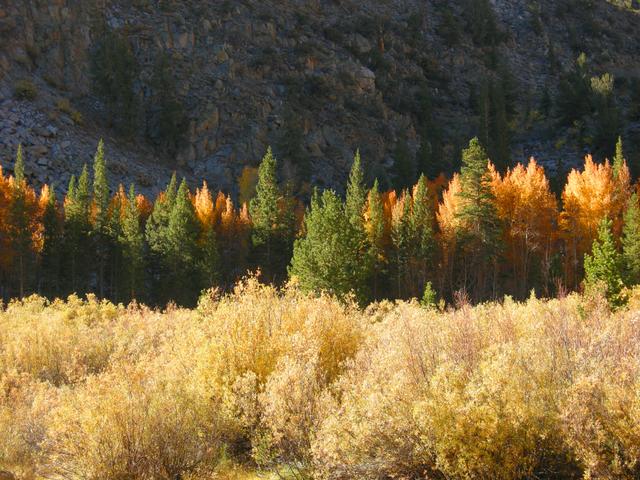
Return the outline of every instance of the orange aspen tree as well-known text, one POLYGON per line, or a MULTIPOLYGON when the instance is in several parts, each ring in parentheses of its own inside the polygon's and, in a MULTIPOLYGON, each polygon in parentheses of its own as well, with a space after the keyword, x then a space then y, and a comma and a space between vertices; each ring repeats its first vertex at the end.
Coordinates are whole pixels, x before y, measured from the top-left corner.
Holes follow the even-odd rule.
POLYGON ((208 286, 212 286, 218 279, 218 272, 219 257, 217 237, 214 222, 214 205, 212 196, 205 181, 200 189, 197 189, 195 194, 192 198, 194 209, 199 226, 199 232, 197 241, 201 254, 203 264, 202 271, 208 286))
POLYGON ((12 261, 14 256, 11 248, 11 244, 9 234, 9 220, 11 193, 10 183, 8 178, 4 176, 1 166, 0 168, 0 284, 6 285, 6 280, 9 274, 12 261))
POLYGON ((614 234, 618 239, 621 229, 622 214, 630 193, 630 176, 626 163, 621 167, 618 173, 614 175, 614 170, 608 160, 601 164, 595 163, 589 154, 585 159, 584 171, 573 169, 568 176, 566 185, 562 194, 563 211, 560 216, 560 224, 562 237, 565 245, 565 263, 566 277, 568 285, 573 288, 577 287, 581 278, 583 261, 585 253, 589 251, 593 242, 597 235, 598 226, 604 217, 610 218, 613 222, 613 228, 614 234))
POLYGON ((515 292, 522 297, 532 286, 534 270, 539 274, 544 284, 548 284, 552 254, 556 239, 556 228, 558 211, 556 198, 550 189, 550 185, 542 167, 541 168, 532 157, 526 167, 521 164, 507 171, 503 177, 491 165, 492 187, 496 202, 497 214, 505 225, 504 238, 506 248, 505 253, 508 267, 512 277, 515 292))
POLYGON ((35 190, 27 184, 26 180, 22 177, 9 177, 9 190, 10 194, 9 205, 8 227, 9 239, 13 256, 11 266, 16 276, 18 293, 21 297, 25 295, 36 258, 37 254, 41 251, 43 244, 43 226, 41 220, 40 205, 35 190))
POLYGON ((456 172, 453 176, 446 190, 443 191, 442 201, 439 204, 436 214, 436 218, 439 229, 439 241, 442 254, 442 265, 438 281, 441 291, 448 282, 450 289, 453 289, 453 268, 454 264, 453 259, 455 254, 456 244, 456 233, 459 227, 457 214, 460 208, 461 200, 460 196, 461 188, 460 176, 456 172))

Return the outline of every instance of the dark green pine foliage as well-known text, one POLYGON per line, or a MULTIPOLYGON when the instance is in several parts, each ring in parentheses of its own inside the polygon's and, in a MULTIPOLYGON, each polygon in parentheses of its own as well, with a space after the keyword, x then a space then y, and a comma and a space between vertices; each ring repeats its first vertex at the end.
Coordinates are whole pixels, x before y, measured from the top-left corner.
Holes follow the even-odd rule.
POLYGON ((127 300, 139 300, 143 298, 144 290, 145 245, 141 222, 140 213, 137 207, 136 196, 134 186, 131 184, 124 212, 120 215, 121 221, 121 225, 118 237, 123 260, 122 267, 124 272, 122 281, 123 285, 121 296, 127 300))
POLYGON ((89 290, 90 265, 94 262, 91 257, 90 240, 91 225, 89 216, 91 197, 89 176, 87 167, 85 164, 78 181, 72 176, 69 184, 65 209, 65 269, 67 273, 67 291, 83 294, 89 290))
POLYGON ((253 247, 252 256, 254 266, 261 270, 263 279, 269 282, 278 282, 286 279, 286 266, 290 259, 293 238, 291 234, 292 229, 291 224, 292 215, 291 210, 291 203, 281 190, 278 184, 277 175, 277 162, 270 147, 269 147, 259 167, 256 194, 250 203, 249 210, 253 224, 252 243, 253 247))
POLYGON ((22 146, 19 144, 14 169, 14 180, 12 196, 13 196, 9 212, 9 223, 11 227, 9 231, 9 237, 15 253, 14 261, 17 289, 17 293, 23 298, 28 287, 28 278, 34 260, 32 252, 32 235, 30 229, 30 214, 27 210, 26 187, 26 183, 24 171, 24 162, 22 146))
POLYGON ((407 298, 411 296, 411 268, 412 252, 414 245, 415 236, 412 230, 414 225, 411 220, 411 198, 406 190, 402 193, 405 198, 404 206, 402 215, 400 219, 393 222, 391 233, 391 237, 393 245, 393 266, 396 294, 396 298, 407 298))
POLYGON ((351 222, 339 197, 333 191, 325 190, 320 197, 317 192, 313 195, 310 206, 305 216, 304 226, 305 236, 295 241, 290 273, 291 277, 296 279, 304 291, 323 292, 331 293, 343 299, 353 292, 359 302, 364 303, 368 298, 368 271, 362 260, 359 239, 360 234, 351 222))
POLYGON ((49 192, 48 200, 43 213, 43 248, 41 254, 41 273, 40 286, 39 290, 46 296, 50 298, 61 295, 61 288, 60 281, 63 244, 63 229, 62 218, 58 206, 54 186, 52 185, 49 192))
POLYGON ((501 225, 495 209, 495 200, 491 190, 489 172, 487 167, 489 159, 478 138, 470 140, 469 147, 462 152, 461 185, 461 206, 457 214, 460 227, 457 231, 459 252, 457 256, 457 287, 471 295, 473 300, 496 296, 497 266, 498 257, 501 250, 500 238, 501 234, 501 225))
POLYGON ((640 285, 640 207, 638 195, 634 193, 631 197, 624 215, 624 223, 622 235, 622 253, 624 268, 624 273, 625 283, 629 286, 640 285))
POLYGON ((107 271, 108 266, 112 266, 112 258, 115 254, 115 239, 112 234, 110 227, 109 210, 109 201, 110 199, 106 165, 106 161, 104 153, 104 143, 102 139, 100 139, 94 159, 93 201, 94 213, 92 233, 93 245, 95 253, 96 273, 97 286, 100 297, 105 297, 107 287, 109 283, 107 271))
POLYGON ((369 216, 366 230, 368 246, 369 250, 368 255, 371 260, 371 283, 373 299, 377 300, 381 299, 382 292, 385 291, 387 270, 387 258, 384 243, 384 211, 382 201, 379 190, 379 184, 377 178, 368 194, 368 214, 369 216))
MULTIPOLYGON (((347 217, 353 228, 353 248, 359 251, 360 267, 357 276, 363 275, 363 278, 367 278, 371 275, 372 259, 369 255, 367 236, 365 231, 364 216, 368 192, 365 184, 361 158, 359 150, 357 150, 354 156, 354 160, 350 172, 346 192, 346 196, 344 209, 347 217)), ((365 290, 363 287, 354 287, 354 290, 359 290, 363 295, 365 290)))
POLYGON ((437 245, 433 228, 434 222, 434 215, 431 197, 429 195, 426 178, 421 175, 414 190, 413 199, 413 203, 410 220, 411 222, 411 230, 414 236, 412 258, 413 256, 413 288, 418 290, 413 293, 418 296, 419 292, 423 292, 425 286, 429 279, 434 278, 433 272, 436 267, 435 263, 437 250, 437 245))
POLYGON ((198 267, 199 251, 197 243, 198 237, 198 224, 194 208, 189 196, 189 191, 185 180, 183 179, 177 192, 174 205, 170 214, 167 233, 167 261, 168 271, 167 282, 169 295, 167 300, 174 301, 180 305, 191 306, 195 304, 201 289, 201 275, 198 267))
POLYGON ((612 232, 612 221, 605 217, 600 223, 598 229, 598 238, 593 242, 591 254, 585 254, 584 266, 585 272, 585 286, 587 290, 591 289, 604 290, 605 295, 611 306, 618 307, 624 303, 624 297, 622 291, 624 287, 623 276, 623 258, 616 248, 612 232))
POLYGON ((168 233, 170 216, 176 201, 177 181, 175 172, 168 185, 163 193, 156 198, 153 210, 146 224, 145 236, 149 249, 149 261, 152 290, 152 298, 155 303, 159 304, 166 301, 170 294, 166 280, 169 273, 169 268, 167 262, 167 258, 169 251, 169 246, 168 233))
POLYGON ((615 148, 615 152, 613 164, 613 168, 614 178, 618 178, 619 174, 625 163, 624 153, 623 149, 622 138, 619 136, 617 140, 615 148))
POLYGON ((363 214, 367 195, 367 190, 364 181, 364 173, 362 167, 359 149, 355 154, 347 185, 345 211, 348 218, 351 223, 356 230, 363 232, 364 228, 363 214))

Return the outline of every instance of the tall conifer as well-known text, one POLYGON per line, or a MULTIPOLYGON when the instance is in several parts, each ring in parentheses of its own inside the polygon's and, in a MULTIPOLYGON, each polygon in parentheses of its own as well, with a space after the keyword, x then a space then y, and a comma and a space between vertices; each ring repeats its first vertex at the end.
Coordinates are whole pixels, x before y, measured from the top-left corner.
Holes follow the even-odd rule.
POLYGON ((598 238, 593 242, 591 254, 585 254, 584 266, 585 270, 585 286, 588 288, 599 288, 603 287, 607 298, 612 306, 620 306, 624 301, 622 294, 622 290, 624 286, 622 275, 622 268, 623 264, 622 259, 616 248, 612 232, 612 221, 605 217, 600 223, 598 229, 598 238))
POLYGON ((137 206, 137 200, 134 187, 135 186, 131 185, 123 214, 121 215, 122 221, 119 238, 122 250, 125 283, 126 295, 129 299, 139 299, 143 293, 144 289, 144 237, 141 226, 140 213, 137 206))
POLYGON ((628 286, 634 286, 640 284, 640 208, 638 196, 634 193, 631 197, 624 215, 624 222, 622 239, 624 268, 625 272, 625 281, 628 286))
POLYGON ((360 302, 364 302, 368 299, 367 270, 363 264, 357 239, 359 234, 347 216, 342 202, 333 191, 327 190, 320 196, 315 192, 305 216, 305 237, 296 240, 290 271, 291 276, 296 278, 302 288, 307 291, 327 292, 343 298, 352 291, 360 302))

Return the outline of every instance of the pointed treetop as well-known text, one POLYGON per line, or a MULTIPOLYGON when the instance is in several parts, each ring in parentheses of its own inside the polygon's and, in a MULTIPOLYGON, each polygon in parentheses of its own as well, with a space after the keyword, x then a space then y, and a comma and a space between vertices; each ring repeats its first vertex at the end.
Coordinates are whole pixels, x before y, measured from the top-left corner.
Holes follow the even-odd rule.
POLYGON ((625 163, 623 148, 622 139, 619 135, 616 145, 615 155, 613 164, 613 168, 614 176, 617 178, 621 170, 625 163))
POLYGON ((90 182, 87 164, 84 164, 80 177, 79 176, 77 186, 78 190, 77 191, 79 200, 83 202, 87 202, 88 206, 90 191, 90 182))
POLYGON ((277 161, 273 155, 271 147, 269 147, 260 164, 258 170, 258 180, 256 186, 256 195, 250 200, 249 207, 250 214, 256 230, 254 237, 254 242, 261 245, 271 234, 273 229, 278 223, 279 211, 278 204, 281 194, 278 184, 277 177, 277 161))
POLYGON ((102 139, 100 139, 94 158, 94 182, 93 186, 94 198, 97 207, 99 208, 100 212, 104 212, 107 210, 109 201, 109 190, 107 176, 105 155, 104 154, 104 143, 102 139))
POLYGON ((622 272, 622 257, 617 251, 612 232, 612 222, 606 215, 601 221, 598 228, 598 238, 593 242, 591 254, 585 254, 584 264, 585 272, 585 285, 588 287, 604 287, 607 298, 613 306, 618 306, 624 301, 621 292, 623 287, 622 272))
POLYGON ((130 205, 132 205, 136 206, 137 202, 137 199, 135 191, 135 187, 133 183, 131 183, 129 189, 129 193, 128 198, 130 205))
POLYGON ((476 175, 479 171, 483 172, 486 170, 489 160, 486 151, 477 137, 474 137, 469 143, 468 148, 464 149, 462 153, 462 160, 461 175, 463 178, 472 174, 476 175))
POLYGON ((16 159, 14 167, 14 175, 17 187, 20 187, 25 179, 23 151, 22 144, 19 144, 18 147, 16 159))
POLYGON ((362 169, 359 148, 355 154, 354 159, 350 173, 347 188, 345 210, 348 217, 352 225, 358 227, 362 225, 362 215, 366 199, 367 192, 364 183, 364 174, 362 169))

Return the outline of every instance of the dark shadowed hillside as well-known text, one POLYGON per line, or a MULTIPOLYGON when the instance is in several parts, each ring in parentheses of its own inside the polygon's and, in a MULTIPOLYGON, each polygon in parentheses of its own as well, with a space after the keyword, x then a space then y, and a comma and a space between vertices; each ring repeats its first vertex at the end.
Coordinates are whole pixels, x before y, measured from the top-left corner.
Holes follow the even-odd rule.
POLYGON ((420 170, 432 175, 458 167, 460 148, 472 135, 479 135, 498 167, 536 155, 553 173, 559 165, 562 171, 580 159, 585 150, 610 156, 614 138, 623 134, 631 165, 638 159, 640 105, 639 34, 635 2, 561 0, 353 1, 310 1, 0 0, 0 157, 9 171, 17 143, 26 145, 28 171, 38 180, 65 186, 71 173, 92 157, 98 138, 105 136, 115 179, 136 181, 143 190, 156 191, 174 168, 195 181, 205 177, 213 186, 233 191, 244 166, 255 166, 270 143, 283 163, 283 175, 297 183, 338 186, 344 182, 354 150, 360 147, 369 176, 395 188, 411 184, 420 170))

